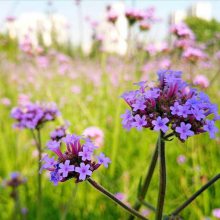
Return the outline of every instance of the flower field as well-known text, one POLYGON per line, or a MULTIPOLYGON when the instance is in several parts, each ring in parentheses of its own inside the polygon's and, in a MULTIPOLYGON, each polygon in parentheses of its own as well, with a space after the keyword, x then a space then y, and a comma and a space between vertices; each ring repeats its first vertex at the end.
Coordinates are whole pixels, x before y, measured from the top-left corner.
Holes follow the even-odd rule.
MULTIPOLYGON (((220 61, 219 32, 213 40, 214 44, 210 46, 207 42, 199 42, 193 30, 185 23, 171 25, 168 31, 173 41, 165 41, 159 49, 152 43, 142 43, 141 47, 134 34, 127 38, 128 45, 127 52, 123 55, 107 50, 104 46, 105 37, 95 32, 91 54, 86 55, 76 47, 70 54, 67 48, 54 46, 48 47, 43 45, 34 46, 27 35, 20 43, 5 34, 0 37, 0 172, 0 220, 21 219, 33 220, 37 219, 66 220, 70 219, 91 220, 116 220, 133 219, 132 214, 141 219, 162 219, 211 220, 220 219, 220 183, 219 179, 220 137, 219 129, 220 83, 220 61), (216 181, 186 207, 178 213, 173 212, 203 186, 216 176, 216 181), (145 178, 152 160, 155 146, 159 148, 158 159, 148 188, 144 186, 145 178), (163 166, 163 157, 161 151, 163 144, 165 149, 166 167, 163 166), (166 183, 164 202, 162 196, 164 182, 166 183), (103 187, 108 191, 101 193, 103 187)), ((150 9, 146 12, 132 9, 126 11, 125 17, 131 34, 140 26, 140 32, 145 34, 156 22, 160 22, 150 9)), ((113 27, 118 19, 117 13, 110 8, 106 19, 113 27)))

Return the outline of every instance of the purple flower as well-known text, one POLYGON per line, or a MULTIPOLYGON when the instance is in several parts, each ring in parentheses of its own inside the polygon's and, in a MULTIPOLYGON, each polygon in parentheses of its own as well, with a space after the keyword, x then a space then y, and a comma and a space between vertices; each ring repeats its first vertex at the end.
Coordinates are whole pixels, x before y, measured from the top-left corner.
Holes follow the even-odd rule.
POLYGON ((57 154, 60 158, 63 158, 63 155, 60 150, 60 142, 55 141, 51 140, 50 139, 47 143, 47 145, 48 149, 52 151, 57 154))
POLYGON ((47 145, 48 149, 52 150, 52 151, 56 149, 60 148, 60 142, 55 141, 53 140, 49 140, 47 143, 47 145))
POLYGON ((40 172, 41 174, 42 169, 48 169, 52 168, 53 169, 57 164, 57 160, 56 162, 54 157, 50 158, 49 158, 47 154, 42 160, 44 163, 41 168, 40 172))
POLYGON ((132 126, 137 128, 137 130, 142 130, 143 126, 147 125, 146 116, 142 116, 142 117, 139 115, 135 115, 134 120, 135 120, 132 124, 132 126))
POLYGON ((220 208, 216 208, 218 209, 214 209, 212 212, 213 216, 219 219, 220 219, 220 208))
POLYGON ((39 129, 45 122, 55 120, 55 119, 59 114, 59 112, 56 107, 54 103, 40 103, 42 104, 36 103, 32 103, 30 102, 25 105, 20 107, 16 107, 12 109, 11 113, 11 117, 15 119, 18 122, 14 124, 15 127, 23 129, 23 128, 34 129, 39 129))
POLYGON ((190 47, 186 49, 183 54, 183 57, 189 61, 194 63, 198 61, 199 60, 204 60, 207 56, 203 51, 198 48, 196 48, 190 47))
POLYGON ((83 161, 90 160, 91 160, 92 150, 91 152, 90 148, 85 148, 84 146, 83 151, 79 152, 79 154, 77 155, 81 156, 83 161))
POLYGON ((208 132, 209 132, 210 138, 213 138, 211 139, 215 138, 215 133, 219 132, 218 131, 218 129, 215 125, 214 121, 208 120, 206 120, 206 124, 204 126, 204 130, 208 132))
POLYGON ((184 106, 180 106, 180 109, 177 115, 180 116, 184 117, 182 118, 187 118, 188 114, 192 111, 190 111, 188 106, 186 105, 184 106))
POLYGON ((11 174, 10 172, 10 176, 8 180, 7 178, 3 183, 7 186, 11 186, 9 187, 15 188, 21 185, 22 184, 26 183, 27 179, 23 177, 22 176, 19 172, 12 172, 11 174))
POLYGON ((182 164, 186 162, 186 157, 183 155, 179 155, 177 158, 177 162, 178 164, 182 164))
POLYGON ((53 140, 59 141, 60 140, 64 137, 66 136, 66 128, 63 126, 56 128, 55 130, 50 133, 50 138, 53 140))
POLYGON ((73 134, 68 134, 58 142, 53 140, 48 141, 47 145, 49 149, 58 155, 58 159, 53 158, 55 157, 50 158, 46 155, 43 159, 43 165, 41 170, 50 170, 51 180, 56 186, 60 182, 64 182, 74 177, 76 183, 80 182, 86 179, 86 176, 91 176, 93 172, 99 168, 102 163, 106 167, 108 167, 108 163, 110 163, 110 158, 105 157, 103 153, 99 154, 98 161, 92 160, 98 157, 93 153, 97 148, 89 138, 84 138, 80 136, 73 134), (64 153, 61 152, 61 144, 63 150, 66 146, 66 148, 64 153))
POLYGON ((64 164, 62 163, 59 164, 59 170, 58 170, 61 175, 62 173, 62 177, 64 177, 64 178, 68 176, 68 173, 73 171, 75 170, 75 166, 74 165, 70 165, 70 160, 66 160, 64 164))
POLYGON ((187 123, 186 125, 184 122, 181 122, 180 127, 176 127, 175 131, 180 134, 180 138, 183 140, 185 140, 188 138, 186 137, 193 136, 194 134, 194 132, 189 129, 192 127, 191 124, 187 123))
POLYGON ((174 115, 179 115, 179 114, 181 110, 181 104, 180 106, 178 102, 176 102, 173 104, 175 105, 170 107, 171 111, 171 114, 174 115))
POLYGON ((50 173, 50 179, 52 183, 53 181, 54 185, 57 185, 61 178, 60 175, 57 170, 55 170, 50 173))
POLYGON ((196 120, 200 121, 200 120, 205 118, 204 110, 197 107, 193 107, 195 108, 191 109, 191 113, 193 114, 196 119, 196 120))
POLYGON ((152 123, 154 126, 154 130, 157 131, 161 130, 161 132, 162 130, 165 134, 168 129, 169 129, 167 125, 166 125, 169 121, 169 119, 167 118, 163 118, 163 119, 159 116, 157 119, 152 121, 152 123))
POLYGON ((121 201, 126 201, 126 195, 123 193, 119 192, 115 194, 115 197, 121 201))
POLYGON ((104 135, 103 131, 98 127, 93 126, 86 128, 83 132, 83 136, 84 136, 91 139, 93 141, 96 146, 101 147, 103 145, 104 139, 104 135))
POLYGON ((101 154, 97 157, 98 161, 98 164, 103 164, 105 168, 106 167, 107 168, 109 163, 111 163, 111 160, 107 157, 103 154, 105 153, 99 153, 101 154))
POLYGON ((133 105, 132 103, 133 111, 141 110, 144 110, 146 107, 144 100, 138 99, 140 100, 137 100, 133 105))
POLYGON ((85 180, 86 178, 86 176, 91 176, 92 172, 93 171, 89 170, 90 166, 89 164, 85 165, 84 163, 80 163, 80 167, 76 167, 75 170, 76 172, 80 174, 79 176, 79 180, 85 180))
POLYGON ((120 116, 122 117, 120 118, 123 118, 122 124, 125 129, 130 130, 132 128, 133 116, 131 111, 130 110, 126 110, 126 112, 120 116))
MULTIPOLYGON (((133 127, 137 128, 137 130, 141 130, 144 128, 148 128, 152 130, 161 130, 165 133, 168 129, 168 125, 173 132, 171 133, 177 137, 182 141, 184 141, 190 136, 201 133, 205 131, 211 132, 209 137, 214 137, 214 134, 218 131, 210 123, 209 128, 206 121, 211 118, 214 121, 220 120, 220 116, 218 113, 218 107, 210 101, 209 97, 203 92, 200 92, 196 89, 189 86, 186 82, 182 80, 182 71, 166 70, 158 70, 158 84, 140 83, 135 85, 139 85, 139 89, 133 91, 127 92, 122 96, 131 110, 126 110, 126 114, 122 115, 123 121, 122 120, 123 127, 129 130, 133 127), (186 128, 181 125, 182 121, 186 127, 186 128), (163 121, 164 118, 167 121, 163 121), (187 129, 190 125, 190 129, 187 129)), ((187 27, 183 26, 183 33, 187 27)), ((188 31, 182 36, 187 36, 188 31)), ((176 31, 181 32, 181 29, 176 31)))
POLYGON ((196 85, 200 86, 202 88, 207 88, 209 85, 209 81, 207 77, 203 75, 197 75, 193 80, 193 84, 196 85))

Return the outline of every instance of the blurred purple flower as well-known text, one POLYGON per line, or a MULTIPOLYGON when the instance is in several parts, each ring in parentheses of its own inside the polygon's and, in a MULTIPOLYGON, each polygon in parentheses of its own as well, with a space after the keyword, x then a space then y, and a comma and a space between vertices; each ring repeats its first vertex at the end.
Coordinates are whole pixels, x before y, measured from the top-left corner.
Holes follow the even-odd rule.
POLYGON ((212 212, 213 216, 219 219, 220 219, 220 208, 216 208, 218 209, 214 209, 212 212))
POLYGON ((177 163, 180 164, 184 164, 186 161, 186 157, 183 155, 179 155, 177 158, 177 163))

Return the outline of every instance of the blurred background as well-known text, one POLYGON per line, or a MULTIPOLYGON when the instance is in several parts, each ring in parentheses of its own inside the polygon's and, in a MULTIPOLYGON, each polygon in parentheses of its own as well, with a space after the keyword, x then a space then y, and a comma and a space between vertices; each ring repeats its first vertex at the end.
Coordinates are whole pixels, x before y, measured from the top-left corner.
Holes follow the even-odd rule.
MULTIPOLYGON (((43 154, 48 153, 46 146, 51 131, 60 126, 67 126, 69 131, 78 134, 85 134, 97 141, 99 146, 98 151, 103 151, 110 157, 112 162, 108 170, 101 168, 92 176, 121 200, 133 206, 135 201, 140 177, 145 175, 157 137, 156 133, 146 130, 139 132, 134 129, 128 132, 123 129, 120 116, 127 107, 121 96, 123 92, 135 89, 133 83, 143 80, 154 83, 159 69, 171 69, 183 71, 183 78, 191 85, 207 93, 213 102, 220 104, 220 1, 170 0, 124 0, 120 1, 102 0, 0 0, 0 7, 0 164, 0 219, 36 219, 38 215, 37 194, 38 153, 30 131, 14 129, 10 113, 14 106, 21 106, 29 102, 55 102, 61 113, 60 117, 55 121, 47 124, 42 130, 43 154), (18 176, 20 181, 16 188, 15 197, 13 182, 18 176)), ((169 143, 167 150, 168 186, 164 212, 168 213, 179 205, 195 191, 220 171, 219 163, 220 151, 220 135, 218 131, 216 139, 210 141, 208 134, 201 134, 190 139, 185 143, 175 140, 169 143)), ((48 172, 42 172, 42 208, 41 219, 60 219, 105 220, 128 219, 128 214, 93 189, 85 182, 76 184, 71 180, 55 186, 50 182, 48 172)), ((205 220, 220 219, 220 183, 217 183, 205 192, 188 208, 181 213, 182 219, 205 220)), ((146 200, 155 206, 158 190, 158 177, 155 175, 146 200)), ((148 207, 143 207, 140 212, 151 220, 155 214, 148 207)))

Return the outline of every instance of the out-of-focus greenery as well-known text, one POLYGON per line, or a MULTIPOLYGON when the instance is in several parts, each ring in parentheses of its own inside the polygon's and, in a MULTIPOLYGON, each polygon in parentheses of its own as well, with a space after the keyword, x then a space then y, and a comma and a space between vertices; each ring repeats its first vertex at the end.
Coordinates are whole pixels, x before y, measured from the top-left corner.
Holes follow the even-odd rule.
POLYGON ((206 43, 210 41, 210 39, 214 39, 216 38, 216 34, 220 34, 220 21, 219 23, 216 19, 212 19, 209 21, 201 18, 195 17, 187 17, 185 20, 185 21, 190 28, 192 29, 196 36, 196 40, 200 42, 206 43))

